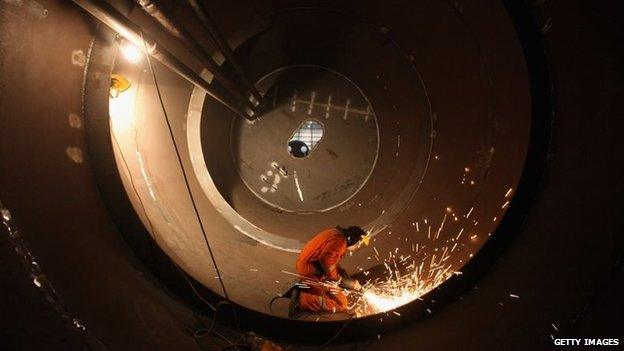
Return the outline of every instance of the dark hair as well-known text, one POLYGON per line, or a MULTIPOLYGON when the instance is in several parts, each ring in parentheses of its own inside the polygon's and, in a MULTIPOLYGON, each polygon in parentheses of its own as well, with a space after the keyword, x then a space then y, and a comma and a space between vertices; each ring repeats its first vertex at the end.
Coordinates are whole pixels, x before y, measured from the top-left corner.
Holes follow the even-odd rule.
POLYGON ((347 242, 347 246, 352 246, 356 244, 361 240, 362 236, 366 235, 366 233, 361 227, 357 226, 350 226, 347 228, 343 228, 339 226, 335 227, 344 234, 346 238, 347 242))

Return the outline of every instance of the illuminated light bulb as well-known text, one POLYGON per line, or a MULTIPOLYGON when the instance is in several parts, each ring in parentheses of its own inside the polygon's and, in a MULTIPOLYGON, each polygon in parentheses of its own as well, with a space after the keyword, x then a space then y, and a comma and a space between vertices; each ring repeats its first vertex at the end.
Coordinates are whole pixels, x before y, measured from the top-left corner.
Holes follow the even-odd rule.
POLYGON ((131 63, 137 63, 141 61, 143 57, 143 53, 142 52, 139 48, 132 44, 126 41, 122 41, 120 45, 120 49, 125 58, 131 63))

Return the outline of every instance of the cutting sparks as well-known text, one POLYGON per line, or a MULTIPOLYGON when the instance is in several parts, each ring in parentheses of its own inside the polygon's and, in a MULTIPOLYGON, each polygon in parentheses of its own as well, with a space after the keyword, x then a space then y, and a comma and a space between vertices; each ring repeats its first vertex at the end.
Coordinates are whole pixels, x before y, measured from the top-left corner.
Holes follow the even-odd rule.
POLYGON ((380 294, 376 293, 371 290, 367 290, 369 291, 364 292, 363 297, 368 305, 372 307, 378 312, 385 312, 389 311, 413 301, 415 298, 412 293, 407 291, 403 291, 399 296, 395 296, 386 294, 380 294))
POLYGON ((418 299, 454 275, 459 273, 452 269, 452 265, 445 262, 450 256, 448 247, 444 247, 441 254, 422 257, 422 260, 418 266, 415 259, 411 259, 412 255, 404 256, 398 254, 398 250, 389 251, 389 257, 383 261, 385 268, 385 277, 368 281, 364 284, 360 293, 353 294, 355 296, 353 309, 360 315, 367 315, 388 312, 418 299))
MULTIPOLYGON (((464 215, 457 215, 451 206, 443 208, 440 224, 436 226, 427 218, 422 219, 427 232, 419 235, 430 243, 411 243, 409 253, 400 252, 400 247, 379 249, 373 245, 371 255, 366 258, 380 263, 380 270, 375 273, 372 269, 365 270, 360 268, 362 275, 370 280, 363 282, 361 291, 344 291, 349 295, 350 309, 359 316, 363 316, 384 313, 388 316, 401 316, 395 309, 417 300, 422 300, 425 295, 455 275, 462 275, 457 269, 465 260, 450 259, 451 255, 466 254, 470 260, 474 253, 467 250, 466 241, 460 239, 465 231, 469 233, 464 227, 470 220, 476 227, 479 223, 476 218, 474 207, 470 207, 464 215), (456 221, 446 223, 449 215, 456 221)), ((480 235, 470 233, 469 239, 472 244, 480 242, 480 235)), ((506 199, 500 210, 507 209, 511 201, 506 199)), ((419 222, 415 221, 410 224, 419 233, 419 222)), ((403 238, 408 242, 408 236, 402 233, 398 236, 399 242, 403 238)), ((509 198, 512 193, 513 189, 509 188, 505 194, 505 198, 509 198)), ((510 293, 509 297, 515 299, 520 298, 518 294, 510 293)), ((500 217, 494 216, 491 222, 497 222, 500 217)), ((310 285, 314 282, 303 282, 310 285)), ((392 231, 386 233, 391 236, 392 231)), ((430 309, 426 310, 431 313, 430 309)))

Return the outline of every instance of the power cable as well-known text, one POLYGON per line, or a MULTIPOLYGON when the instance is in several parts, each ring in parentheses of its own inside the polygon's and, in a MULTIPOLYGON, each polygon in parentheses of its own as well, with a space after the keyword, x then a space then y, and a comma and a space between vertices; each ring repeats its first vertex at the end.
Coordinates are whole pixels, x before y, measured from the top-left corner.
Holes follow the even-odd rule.
MULTIPOLYGON (((190 188, 190 184, 181 157, 173 132, 158 83, 149 54, 146 42, 143 37, 143 33, 140 32, 141 37, 146 54, 148 64, 161 106, 172 142, 174 147, 180 168, 182 172, 186 187, 193 206, 194 211, 204 239, 205 243, 207 247, 220 284, 224 294, 225 299, 232 309, 236 323, 238 324, 238 319, 235 306, 232 303, 226 289, 219 269, 203 225, 194 197, 190 188)), ((344 330, 355 316, 351 316, 331 338, 324 344, 320 347, 319 351, 323 350, 331 344, 344 330)), ((205 335, 209 333, 213 333, 227 341, 232 346, 237 346, 226 338, 212 330, 214 327, 216 317, 205 335)), ((215 318, 218 310, 218 305, 215 311, 215 318)), ((199 330, 194 333, 194 338, 196 335, 199 330)))
POLYGON ((349 319, 345 321, 338 331, 324 344, 319 348, 319 351, 325 350, 334 340, 338 338, 338 337, 352 320, 354 319, 354 315, 351 315, 349 319))
POLYGON ((173 264, 179 272, 184 278, 192 290, 199 299, 207 305, 208 305, 215 313, 218 307, 213 306, 210 302, 209 302, 195 289, 194 285, 187 276, 184 272, 176 263, 172 261, 173 264))
POLYGON ((230 339, 225 338, 220 334, 219 334, 214 331, 216 324, 216 320, 219 308, 223 305, 227 303, 223 301, 219 302, 221 303, 218 303, 214 311, 212 322, 208 328, 194 330, 193 337, 196 339, 200 339, 212 333, 213 333, 221 337, 225 340, 231 343, 232 342, 228 340, 230 339))
MULTIPOLYGON (((179 266, 174 262, 172 262, 178 271, 183 277, 197 297, 214 311, 211 324, 207 329, 194 329, 193 336, 195 341, 210 334, 214 334, 222 339, 231 345, 235 345, 230 340, 214 330, 216 323, 218 308, 227 302, 223 301, 215 307, 209 302, 197 291, 192 283, 179 266), (202 336, 198 336, 200 332, 202 336)), ((149 232, 154 232, 154 227, 147 213, 145 205, 137 189, 128 164, 114 131, 111 133, 113 141, 119 152, 120 157, 124 166, 128 173, 131 187, 136 195, 144 214, 149 227, 149 232)), ((154 244, 155 238, 150 235, 150 243, 152 259, 154 266, 158 274, 158 281, 161 288, 166 289, 162 284, 157 262, 154 253, 154 244)), ((182 320, 178 320, 182 323, 186 325, 182 320)), ((201 345, 197 345, 201 348, 201 345)))
POLYGON ((169 132, 176 154, 177 158, 191 202, 207 248, 208 250, 220 284, 224 294, 225 299, 232 309, 237 326, 238 326, 238 318, 235 306, 232 303, 223 282, 222 276, 215 258, 204 228, 194 197, 190 188, 190 185, 186 171, 184 167, 179 149, 173 133, 172 127, 166 110, 160 89, 150 57, 148 48, 142 32, 140 32, 141 38, 146 54, 147 61, 156 90, 169 132))
MULTIPOLYGON (((162 279, 156 258, 154 246, 154 242, 156 241, 155 237, 149 234, 156 232, 147 212, 145 205, 136 187, 136 185, 128 164, 114 131, 111 134, 114 143, 119 152, 120 157, 124 166, 127 171, 130 182, 130 185, 138 200, 143 213, 147 222, 149 228, 148 232, 150 239, 151 256, 154 267, 158 276, 159 284, 161 279, 162 279)), ((184 279, 197 297, 213 311, 217 309, 209 302, 197 291, 192 283, 180 267, 176 263, 172 261, 177 270, 184 279)), ((163 289, 166 288, 161 284, 160 284, 163 289)))
POLYGON ((156 241, 155 237, 149 235, 149 231, 154 232, 153 225, 149 217, 144 203, 136 187, 136 185, 128 164, 114 131, 114 129, 111 134, 113 141, 118 150, 121 159, 128 174, 129 179, 131 187, 137 198, 142 209, 149 227, 148 234, 152 240, 149 240, 150 245, 150 249, 152 261, 153 266, 159 279, 161 278, 160 269, 158 268, 158 264, 155 257, 153 243, 152 241, 156 241))

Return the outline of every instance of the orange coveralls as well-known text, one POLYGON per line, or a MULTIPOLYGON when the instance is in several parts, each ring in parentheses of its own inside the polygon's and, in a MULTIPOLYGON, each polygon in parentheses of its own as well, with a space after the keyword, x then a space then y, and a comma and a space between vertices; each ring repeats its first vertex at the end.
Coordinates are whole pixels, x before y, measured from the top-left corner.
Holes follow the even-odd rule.
MULTIPOLYGON (((297 273, 308 278, 313 281, 339 281, 341 277, 339 273, 339 262, 344 256, 347 245, 345 236, 335 228, 322 231, 318 234, 304 246, 296 263, 296 269, 297 273), (317 268, 322 268, 322 272, 317 268)), ((341 291, 331 291, 326 287, 309 284, 310 288, 301 290, 300 295, 300 309, 315 312, 327 311, 336 312, 343 312, 347 310, 348 306, 348 301, 346 295, 341 291)))

